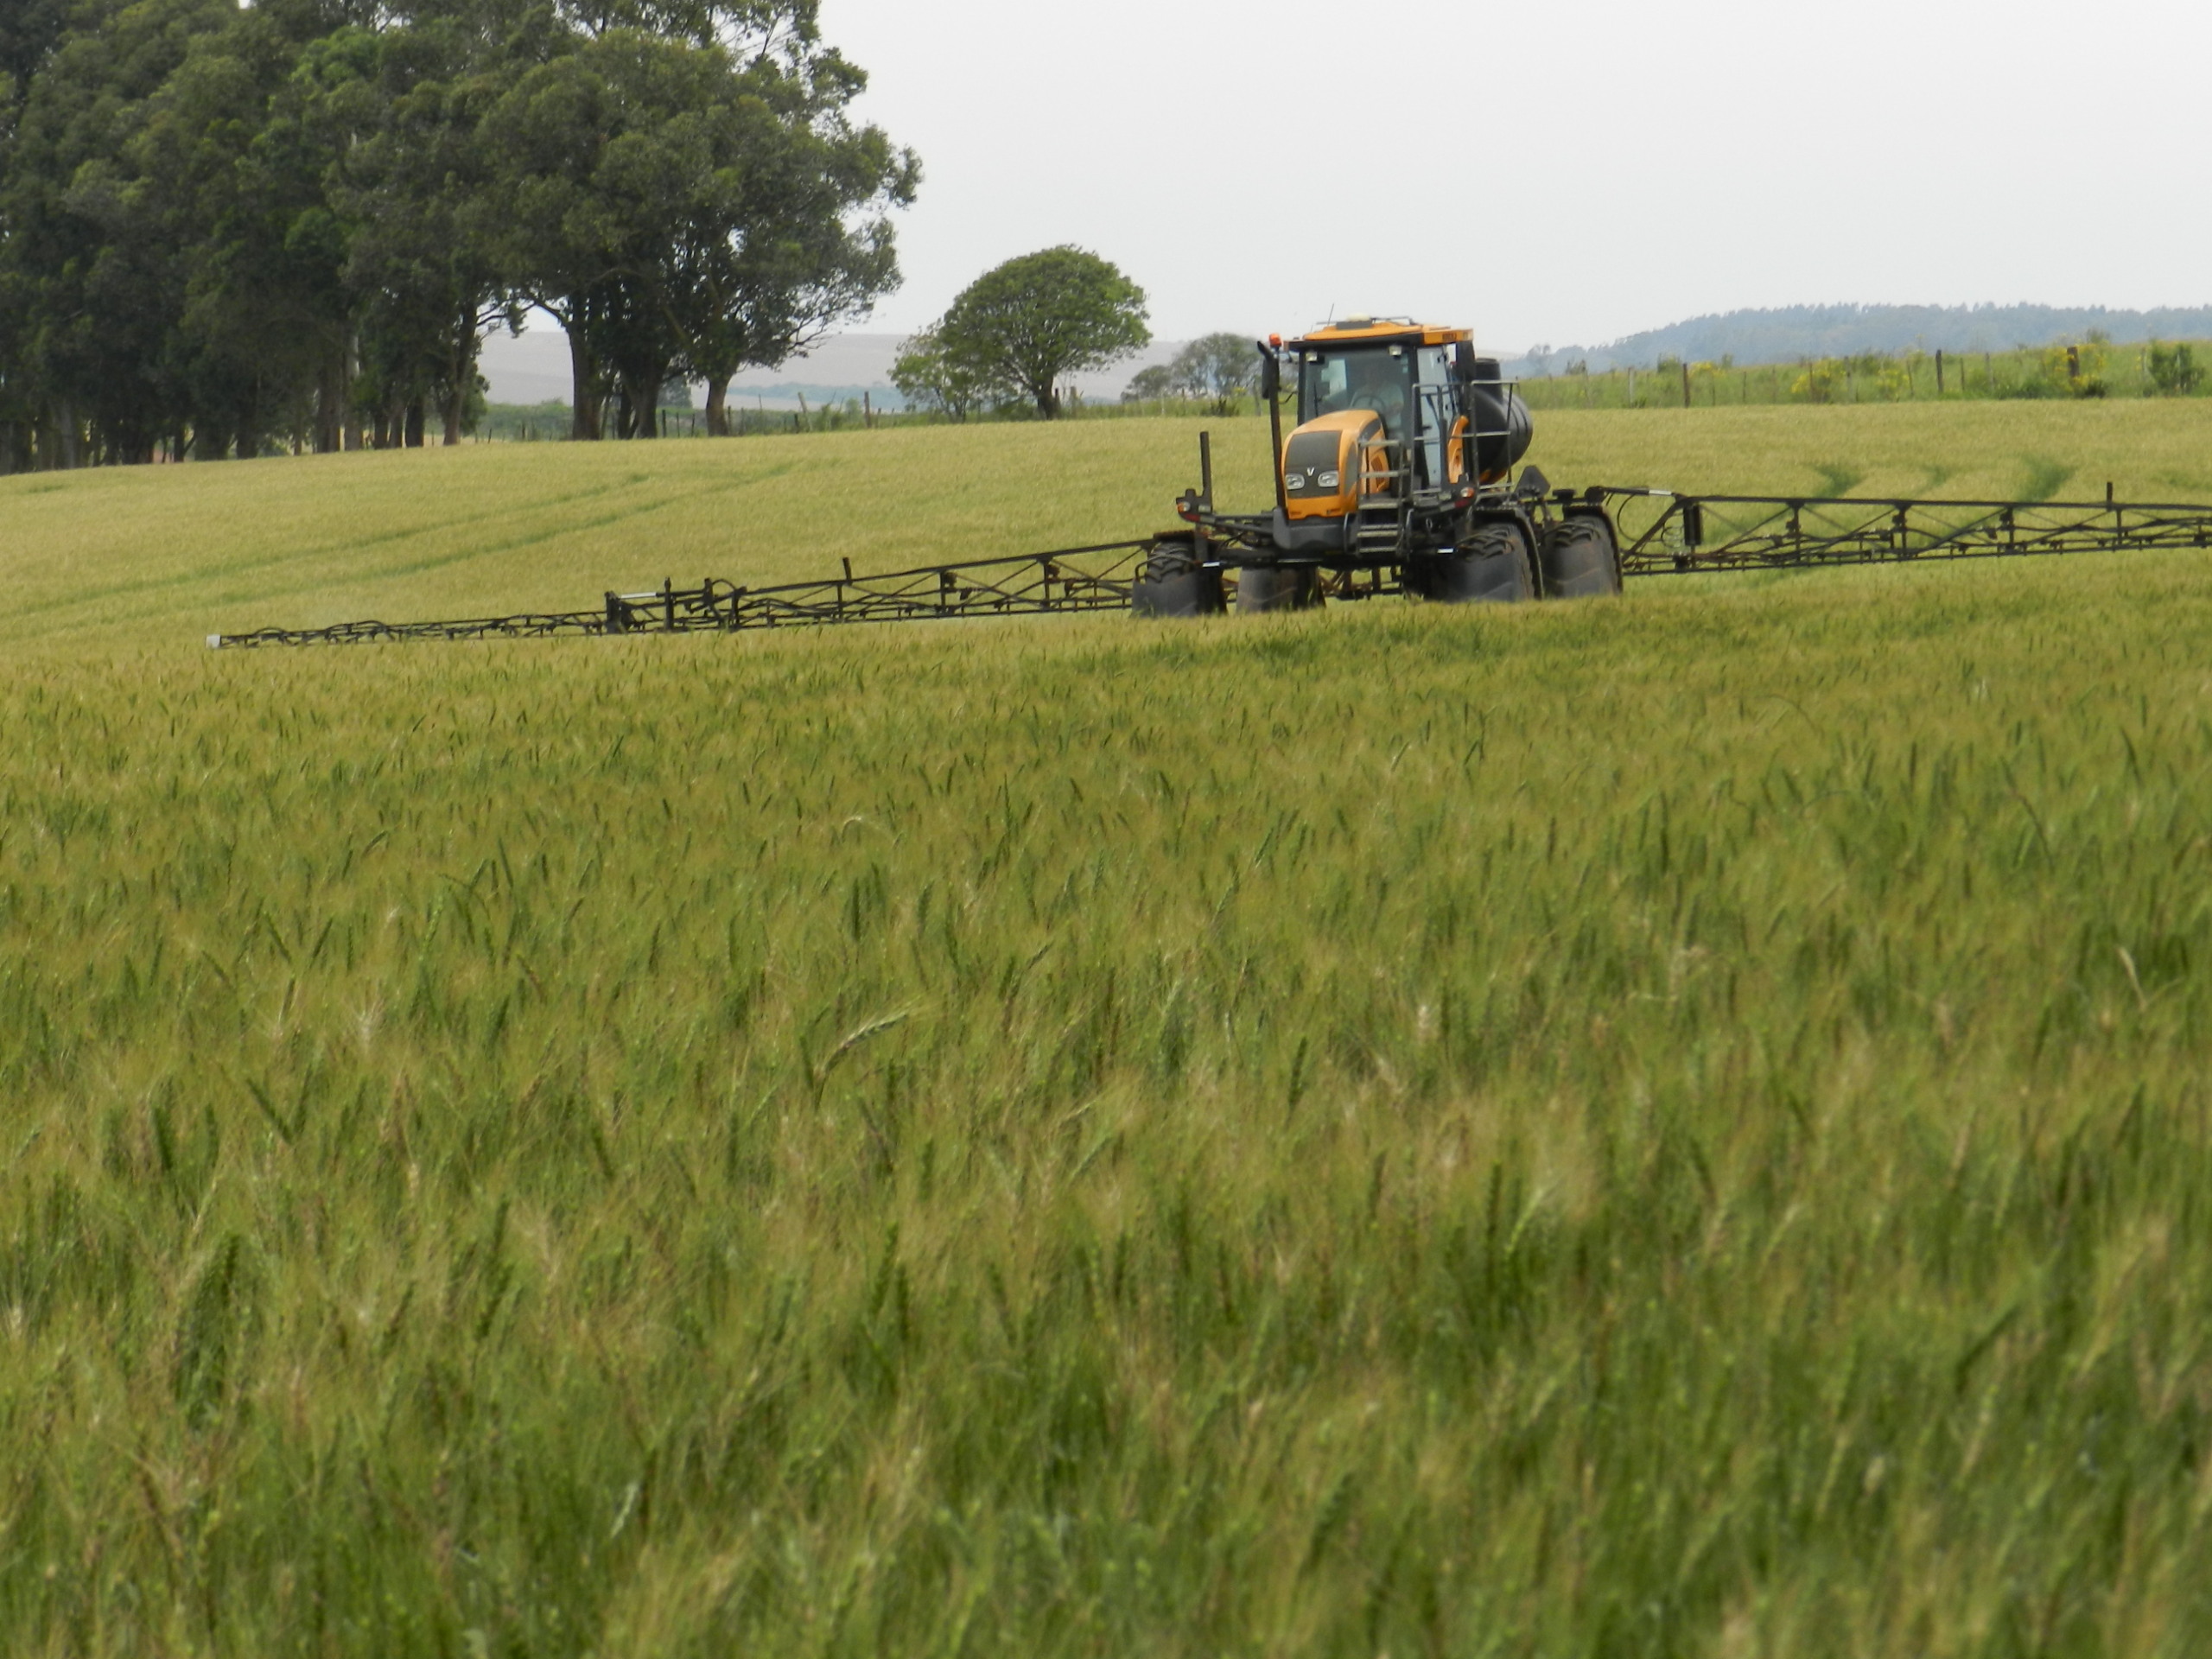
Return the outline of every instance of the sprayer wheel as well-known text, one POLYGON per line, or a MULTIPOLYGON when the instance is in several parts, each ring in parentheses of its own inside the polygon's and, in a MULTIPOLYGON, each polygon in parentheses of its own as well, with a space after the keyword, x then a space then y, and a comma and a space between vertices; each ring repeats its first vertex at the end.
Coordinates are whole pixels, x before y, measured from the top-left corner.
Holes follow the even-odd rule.
POLYGON ((1237 572, 1236 608, 1239 614, 1313 608, 1322 604, 1319 570, 1312 567, 1247 568, 1237 572))
POLYGON ((1452 551, 1423 560, 1416 590, 1433 601, 1444 603, 1510 602, 1535 599, 1540 592, 1531 548, 1520 530, 1511 524, 1479 524, 1452 551))
POLYGON ((1568 598, 1620 594, 1623 585, 1618 548, 1609 527, 1601 518, 1572 517, 1555 525, 1545 539, 1541 559, 1545 591, 1549 596, 1568 598))
POLYGON ((1186 617, 1222 613, 1226 607, 1220 571, 1200 565, 1186 546, 1166 543, 1155 546, 1147 559, 1143 574, 1131 585, 1131 608, 1134 615, 1151 617, 1186 617))

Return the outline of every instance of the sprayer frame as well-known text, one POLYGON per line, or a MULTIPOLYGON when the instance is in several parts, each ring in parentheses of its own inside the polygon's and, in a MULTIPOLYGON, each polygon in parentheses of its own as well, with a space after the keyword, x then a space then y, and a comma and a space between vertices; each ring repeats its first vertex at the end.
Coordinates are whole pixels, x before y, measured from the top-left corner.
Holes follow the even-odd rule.
MULTIPOLYGON (((1535 490, 1515 486, 1511 471, 1512 412, 1518 402, 1517 382, 1503 378, 1494 360, 1477 357, 1466 340, 1453 341, 1450 353, 1455 409, 1439 412, 1445 436, 1422 438, 1417 412, 1423 391, 1408 363, 1408 407, 1415 431, 1381 442, 1399 487, 1365 493, 1343 518, 1291 519, 1284 478, 1283 361, 1306 343, 1271 337, 1260 342, 1260 392, 1268 409, 1274 506, 1271 514, 1221 514, 1214 506, 1210 438, 1200 434, 1200 486, 1178 499, 1178 514, 1195 529, 1192 550, 1204 563, 1249 567, 1313 567, 1348 572, 1398 566, 1409 556, 1448 553, 1483 523, 1510 522, 1536 544, 1550 515, 1541 474, 1534 474, 1535 490), (1460 444, 1462 480, 1456 487, 1413 489, 1416 449, 1426 442, 1460 444), (1480 423, 1485 402, 1497 405, 1504 425, 1494 430, 1480 423), (1482 461, 1503 456, 1505 464, 1484 474, 1482 461), (1455 439, 1449 433, 1462 416, 1468 424, 1455 439)), ((1377 336, 1361 345, 1379 353, 1409 355, 1421 333, 1413 328, 1402 337, 1377 336)))

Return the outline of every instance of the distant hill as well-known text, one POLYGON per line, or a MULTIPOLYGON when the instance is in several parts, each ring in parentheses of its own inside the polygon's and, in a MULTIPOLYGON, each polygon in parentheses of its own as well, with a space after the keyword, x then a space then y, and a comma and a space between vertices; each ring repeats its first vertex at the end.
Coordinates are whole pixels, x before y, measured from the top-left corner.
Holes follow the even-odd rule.
POLYGON ((1710 362, 1729 355, 1740 363, 1789 362, 1806 358, 1923 349, 1960 353, 1995 351, 2083 338, 2094 329, 2119 344, 2160 339, 2212 339, 2212 307, 2133 310, 2029 305, 1926 306, 1836 304, 1740 310, 1697 317, 1602 344, 1566 346, 1522 358, 1512 371, 1524 375, 1557 372, 1571 361, 1586 360, 1591 370, 1654 365, 1662 356, 1710 362))

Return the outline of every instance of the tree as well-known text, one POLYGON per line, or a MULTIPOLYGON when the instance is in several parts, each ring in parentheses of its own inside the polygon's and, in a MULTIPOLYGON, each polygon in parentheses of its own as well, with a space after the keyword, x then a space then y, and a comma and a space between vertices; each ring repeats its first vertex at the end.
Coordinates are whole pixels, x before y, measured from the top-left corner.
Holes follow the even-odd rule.
POLYGON ((729 59, 716 125, 716 162, 673 250, 667 283, 668 311, 683 345, 683 365, 707 386, 707 429, 727 435, 726 393, 731 378, 746 365, 776 367, 841 321, 862 316, 900 281, 887 210, 912 203, 919 181, 919 162, 874 126, 853 124, 847 111, 867 78, 819 41, 812 0, 751 0, 735 6, 688 0, 671 26, 693 10, 693 38, 729 59))
POLYGON ((983 381, 1007 385, 1031 398, 1042 419, 1058 417, 1060 389, 1065 377, 1078 371, 1108 366, 1149 343, 1145 292, 1109 263, 1086 251, 1064 245, 1011 259, 983 275, 957 296, 934 329, 943 350, 983 381))
POLYGON ((725 15, 706 44, 614 27, 524 75, 486 118, 486 141, 502 162, 496 216, 512 283, 564 324, 571 343, 578 437, 599 435, 597 410, 612 391, 620 400, 616 428, 626 436, 652 435, 654 393, 673 372, 708 384, 709 430, 723 429, 727 382, 745 364, 777 365, 835 321, 861 314, 899 278, 885 209, 912 200, 919 167, 874 127, 853 127, 844 113, 864 79, 810 36, 810 8, 775 5, 760 11, 761 36, 741 63, 731 56, 737 21, 725 15))
POLYGON ((571 351, 575 437, 598 439, 610 393, 623 394, 616 429, 624 435, 652 435, 653 397, 671 372, 680 346, 652 289, 656 254, 666 251, 681 222, 684 188, 701 164, 697 133, 679 124, 687 95, 697 90, 701 68, 691 48, 613 29, 526 73, 486 117, 482 137, 499 166, 493 191, 499 260, 513 288, 563 323, 571 351))
POLYGON ((2167 396, 2187 396, 2196 392, 2203 378, 2202 367, 2196 362, 2192 347, 2187 342, 2168 346, 2155 340, 2151 343, 2146 356, 2146 373, 2152 387, 2158 394, 2167 396))
POLYGON ((1141 370, 1134 376, 1122 393, 1122 401, 1126 403, 1140 403, 1162 400, 1173 394, 1176 389, 1174 377, 1171 365, 1156 364, 1141 370))
POLYGON ((890 372, 891 382, 909 403, 963 421, 984 404, 1005 395, 1005 385, 992 382, 977 366, 948 349, 938 328, 922 330, 905 341, 890 372))
POLYGON ((1260 359, 1254 338, 1230 332, 1216 332, 1190 342, 1179 351, 1169 366, 1173 387, 1187 396, 1211 400, 1217 413, 1232 413, 1239 398, 1256 394, 1260 359))
MULTIPOLYGON (((296 80, 317 85, 302 125, 322 129, 330 156, 324 172, 329 213, 340 230, 345 293, 352 306, 351 346, 342 327, 327 372, 340 400, 358 404, 374 417, 379 442, 422 442, 429 409, 439 411, 446 445, 457 443, 481 384, 477 365, 483 337, 501 324, 517 326, 520 314, 497 261, 487 213, 493 166, 479 129, 517 68, 463 20, 430 16, 375 36, 349 29, 317 44, 296 80)), ((319 430, 318 448, 336 435, 319 430)))

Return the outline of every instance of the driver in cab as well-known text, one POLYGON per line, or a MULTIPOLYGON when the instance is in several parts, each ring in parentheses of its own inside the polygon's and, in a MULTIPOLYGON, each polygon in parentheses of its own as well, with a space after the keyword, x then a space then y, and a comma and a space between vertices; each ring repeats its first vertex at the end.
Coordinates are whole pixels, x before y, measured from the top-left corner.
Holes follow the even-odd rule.
POLYGON ((1403 360, 1378 352, 1348 356, 1345 360, 1346 378, 1343 389, 1324 399, 1323 412, 1363 409, 1373 411, 1382 420, 1385 437, 1398 437, 1405 413, 1406 397, 1403 360))

